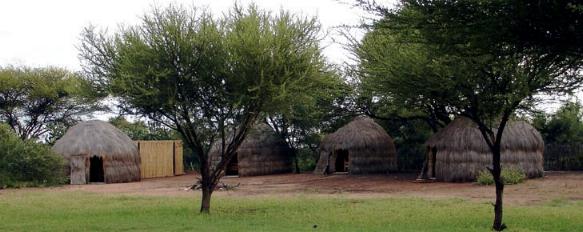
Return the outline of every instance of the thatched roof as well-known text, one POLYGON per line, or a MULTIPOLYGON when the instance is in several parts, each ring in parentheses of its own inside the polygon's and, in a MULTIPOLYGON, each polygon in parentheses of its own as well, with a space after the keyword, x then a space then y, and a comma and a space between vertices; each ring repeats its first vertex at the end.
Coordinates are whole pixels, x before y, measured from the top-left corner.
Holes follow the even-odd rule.
MULTIPOLYGON (((427 146, 442 149, 465 151, 470 150, 480 152, 490 152, 489 148, 478 128, 477 124, 467 117, 460 116, 444 128, 430 137, 426 144, 427 146)), ((540 151, 544 150, 544 142, 539 132, 529 124, 523 121, 510 121, 505 128, 502 139, 501 150, 518 151, 540 151)))
POLYGON ((255 149, 265 147, 282 146, 286 148, 290 148, 289 147, 286 142, 274 132, 272 128, 268 125, 264 123, 259 123, 254 126, 252 130, 250 130, 245 139, 240 146, 238 150, 249 149, 255 149))
POLYGON ((53 148, 54 151, 68 159, 72 156, 77 155, 86 155, 102 157, 107 156, 113 159, 123 159, 124 157, 128 159, 134 159, 133 156, 138 156, 138 152, 136 144, 125 134, 114 126, 106 122, 97 120, 88 121, 82 122, 68 129, 66 133, 61 139, 57 140, 53 148))
POLYGON ((346 150, 380 146, 389 149, 389 147, 394 147, 392 138, 388 135, 386 131, 372 119, 367 117, 358 117, 335 132, 325 137, 322 141, 320 147, 321 149, 330 151, 335 150, 342 149, 346 150))

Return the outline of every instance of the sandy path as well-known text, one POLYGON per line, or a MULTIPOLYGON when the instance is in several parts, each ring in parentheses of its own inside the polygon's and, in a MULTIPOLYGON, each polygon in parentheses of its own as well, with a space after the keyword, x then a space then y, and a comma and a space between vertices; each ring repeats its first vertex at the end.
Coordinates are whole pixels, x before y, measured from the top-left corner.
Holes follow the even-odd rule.
MULTIPOLYGON (((214 195, 223 195, 235 197, 264 196, 264 195, 279 196, 311 195, 322 196, 335 195, 353 197, 410 197, 433 198, 460 198, 483 202, 492 200, 494 196, 494 188, 490 186, 482 186, 472 183, 445 183, 441 182, 427 183, 413 183, 415 174, 403 174, 364 176, 337 175, 323 176, 308 174, 287 174, 253 177, 225 177, 222 181, 228 184, 240 184, 240 187, 233 191, 216 191, 214 195)), ((514 204, 528 204, 547 201, 555 199, 574 200, 583 200, 583 172, 547 172, 544 178, 529 180, 522 184, 505 187, 505 201, 514 204)), ((1 191, 85 191, 106 194, 128 194, 170 196, 192 196, 200 192, 186 191, 185 188, 195 181, 196 175, 190 174, 176 177, 148 179, 133 183, 109 184, 71 185, 52 188, 38 188, 7 190, 1 191)))

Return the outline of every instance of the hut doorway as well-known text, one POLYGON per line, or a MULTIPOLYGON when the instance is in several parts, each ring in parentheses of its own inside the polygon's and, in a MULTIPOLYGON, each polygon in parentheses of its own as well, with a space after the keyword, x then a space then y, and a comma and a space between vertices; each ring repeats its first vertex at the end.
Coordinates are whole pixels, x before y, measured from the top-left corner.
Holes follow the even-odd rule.
POLYGON ((233 158, 231 160, 227 166, 226 170, 225 171, 225 175, 230 176, 237 176, 238 174, 238 154, 235 154, 233 158))
POLYGON ((335 170, 337 172, 348 172, 349 170, 349 154, 348 150, 336 150, 335 153, 336 153, 335 170))
POLYGON ((93 156, 90 159, 90 182, 104 182, 104 176, 103 161, 103 157, 93 156))

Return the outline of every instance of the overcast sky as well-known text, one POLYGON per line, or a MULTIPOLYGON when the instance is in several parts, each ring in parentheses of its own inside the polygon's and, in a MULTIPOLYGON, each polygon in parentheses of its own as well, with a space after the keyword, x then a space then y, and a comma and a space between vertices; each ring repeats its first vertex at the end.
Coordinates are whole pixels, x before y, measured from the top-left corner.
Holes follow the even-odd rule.
MULTIPOLYGON (((176 3, 191 6, 204 7, 219 15, 231 8, 234 4, 234 0, 93 0, 0 0, 0 66, 15 65, 24 65, 36 67, 49 65, 63 67, 76 71, 81 70, 77 47, 80 42, 80 33, 82 29, 90 24, 97 26, 102 29, 107 28, 111 31, 116 29, 119 24, 133 25, 139 22, 139 17, 150 10, 153 5, 165 6, 171 3, 176 3)), ((349 61, 349 53, 343 50, 341 45, 332 41, 343 40, 333 28, 342 25, 357 25, 363 17, 370 17, 366 13, 340 1, 351 2, 351 0, 240 0, 239 2, 244 5, 254 2, 262 9, 273 11, 278 11, 282 8, 305 16, 317 16, 323 27, 324 31, 328 31, 329 35, 322 45, 325 47, 324 53, 330 61, 338 64, 349 61)), ((560 105, 546 103, 538 106, 546 111, 552 112, 560 105)), ((389 7, 396 0, 379 0, 389 7)), ((355 32, 356 37, 362 36, 355 32)))
MULTIPOLYGON (((173 3, 177 3, 190 6, 206 7, 217 15, 231 8, 235 4, 233 0, 176 0, 170 1, 124 0, 11 0, 0 2, 0 66, 12 65, 45 66, 51 65, 68 68, 75 71, 80 70, 77 47, 80 41, 80 33, 84 27, 90 24, 111 30, 115 30, 119 24, 133 25, 139 22, 139 17, 150 9, 152 5, 163 6, 173 3)), ((256 0, 255 2, 260 8, 273 11, 278 11, 282 8, 304 16, 317 16, 325 29, 332 32, 323 43, 325 55, 333 62, 340 63, 347 61, 347 52, 343 51, 340 45, 331 41, 341 39, 339 35, 334 32, 333 28, 340 25, 357 25, 366 13, 334 0, 256 0)), ((242 0, 238 1, 244 5, 253 1, 242 0)))

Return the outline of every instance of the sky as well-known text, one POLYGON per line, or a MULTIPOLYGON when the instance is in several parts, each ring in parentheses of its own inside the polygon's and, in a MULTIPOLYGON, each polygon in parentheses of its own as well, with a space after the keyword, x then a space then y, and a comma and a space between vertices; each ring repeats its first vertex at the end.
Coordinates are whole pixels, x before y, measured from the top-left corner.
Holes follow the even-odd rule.
MULTIPOLYGON (((205 8, 218 15, 228 11, 234 4, 235 0, 80 0, 1 0, 0 5, 0 67, 9 65, 38 67, 55 66, 67 68, 73 71, 81 71, 77 47, 80 43, 80 34, 83 28, 92 25, 111 31, 115 31, 119 25, 133 25, 139 23, 140 16, 149 11, 154 5, 163 7, 169 4, 180 4, 205 8)), ((328 35, 322 43, 324 54, 331 63, 342 64, 350 61, 350 53, 342 48, 341 42, 345 41, 335 28, 342 25, 358 25, 364 17, 371 17, 365 12, 346 4, 349 0, 254 0, 255 4, 262 9, 276 12, 283 9, 305 16, 316 16, 322 25, 324 33, 328 35)), ((554 111, 561 105, 557 103, 541 103, 538 108, 550 112, 554 111)), ((395 0, 379 0, 383 5, 390 6, 395 4, 395 0)), ((352 30, 353 37, 360 38, 363 34, 357 30, 352 30)), ((238 0, 243 6, 252 2, 251 0, 238 0)), ((579 98, 583 94, 578 93, 579 98)))
MULTIPOLYGON (((81 69, 77 48, 80 43, 80 34, 83 28, 89 25, 94 25, 102 29, 106 28, 110 31, 115 31, 120 24, 131 25, 139 23, 139 17, 150 10, 154 5, 162 7, 172 3, 206 8, 215 14, 219 15, 231 8, 235 2, 231 0, 175 0, 171 1, 129 0, 12 0, 0 2, 0 66, 15 65, 23 65, 35 67, 50 66, 64 67, 77 72, 81 69)), ((341 44, 333 42, 342 40, 335 27, 343 25, 357 25, 367 13, 336 0, 257 0, 253 1, 262 9, 278 12, 282 8, 304 16, 317 16, 328 36, 321 45, 325 47, 324 53, 331 62, 340 64, 349 60, 348 52, 344 51, 341 44)), ((244 6, 252 2, 247 0, 237 1, 244 6)), ((362 33, 355 32, 353 36, 360 37, 362 33)))

